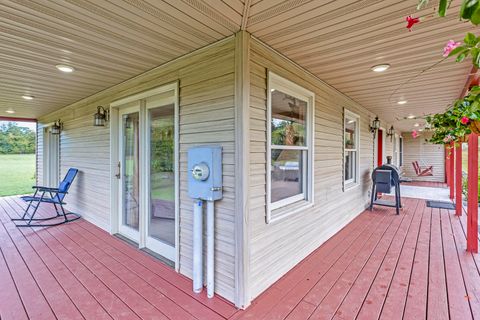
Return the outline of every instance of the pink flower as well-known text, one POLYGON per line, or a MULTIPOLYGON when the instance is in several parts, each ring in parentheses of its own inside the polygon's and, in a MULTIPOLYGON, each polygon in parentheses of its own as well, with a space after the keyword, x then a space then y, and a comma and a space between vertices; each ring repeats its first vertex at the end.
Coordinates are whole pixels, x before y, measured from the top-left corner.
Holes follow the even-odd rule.
POLYGON ((414 138, 414 139, 418 137, 419 135, 419 133, 415 130, 413 130, 412 133, 412 138, 414 138))
POLYGON ((453 139, 453 137, 449 134, 442 140, 446 143, 451 142, 453 139))
POLYGON ((463 118, 462 116, 461 123, 465 125, 469 123, 470 119, 469 121, 469 118, 464 116, 463 118))
POLYGON ((453 50, 462 44, 460 42, 456 42, 453 40, 449 40, 445 46, 443 50, 443 57, 448 57, 452 50, 453 50))
POLYGON ((407 16, 405 20, 407 21, 407 25, 406 27, 410 32, 411 30, 411 29, 415 24, 420 22, 420 18, 414 18, 410 16, 407 16))

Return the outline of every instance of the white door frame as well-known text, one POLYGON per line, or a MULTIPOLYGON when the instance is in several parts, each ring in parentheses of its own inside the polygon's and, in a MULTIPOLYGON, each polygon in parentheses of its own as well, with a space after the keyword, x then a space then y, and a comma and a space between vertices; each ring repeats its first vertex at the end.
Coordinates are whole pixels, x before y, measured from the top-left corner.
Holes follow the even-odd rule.
POLYGON ((58 187, 59 182, 60 178, 60 135, 53 135, 51 132, 51 125, 49 125, 44 128, 43 133, 43 185, 49 187, 58 187))
MULTIPOLYGON (((385 128, 381 127, 378 128, 381 130, 382 130, 382 143, 383 141, 382 148, 382 163, 386 163, 386 132, 385 128)), ((378 138, 379 134, 378 130, 376 136, 375 134, 374 145, 374 168, 378 166, 378 138)))
MULTIPOLYGON (((141 228, 142 202, 139 196, 139 229, 137 230, 123 225, 122 220, 124 202, 122 201, 123 191, 123 184, 121 183, 122 179, 119 179, 117 195, 118 193, 118 220, 117 218, 118 226, 118 233, 126 237, 135 242, 140 243, 141 228)), ((118 156, 117 167, 118 173, 122 174, 125 164, 122 160, 124 151, 123 149, 124 145, 123 140, 123 130, 124 130, 122 122, 123 115, 139 112, 138 113, 140 118, 141 113, 141 109, 139 101, 137 104, 127 106, 120 109, 117 118, 118 124, 118 131, 117 135, 118 141, 118 156), (118 168, 118 163, 122 164, 120 168, 118 168)), ((142 187, 141 178, 142 176, 141 163, 142 154, 140 145, 139 148, 139 157, 138 161, 139 171, 139 195, 143 194, 142 193, 142 187)), ((141 119, 139 119, 139 142, 141 141, 140 136, 142 131, 141 124, 141 119)))
POLYGON ((143 243, 144 247, 148 248, 160 254, 170 260, 175 262, 176 256, 176 249, 178 246, 178 230, 179 232, 178 222, 179 192, 179 176, 178 137, 178 118, 179 120, 178 110, 176 102, 176 96, 172 95, 172 96, 160 99, 156 99, 154 103, 145 102, 145 128, 144 132, 145 136, 143 140, 145 142, 144 147, 144 153, 145 155, 143 165, 145 172, 144 177, 150 177, 150 136, 148 133, 148 124, 150 123, 149 110, 160 107, 174 104, 174 150, 174 169, 175 173, 174 177, 175 181, 175 247, 172 247, 152 237, 149 237, 149 218, 150 214, 148 208, 150 208, 149 200, 150 180, 149 178, 144 179, 144 183, 145 197, 141 197, 145 202, 146 214, 143 215, 145 219, 145 232, 143 232, 145 238, 143 243))
MULTIPOLYGON (((159 87, 115 101, 110 104, 110 161, 111 165, 110 172, 111 189, 110 212, 110 231, 112 235, 120 232, 119 228, 121 209, 119 205, 120 193, 120 184, 116 176, 118 170, 117 166, 119 159, 120 146, 118 134, 121 126, 119 122, 119 115, 122 111, 121 110, 135 104, 139 104, 140 112, 140 150, 139 149, 140 198, 139 238, 138 242, 139 248, 148 248, 153 250, 163 252, 164 256, 175 263, 175 270, 179 272, 179 201, 180 197, 179 184, 179 85, 177 80, 176 82, 159 87), (150 167, 148 163, 149 159, 149 144, 147 140, 148 135, 147 130, 147 102, 149 97, 169 92, 172 91, 172 96, 166 99, 167 104, 174 103, 175 147, 175 246, 173 250, 165 250, 165 244, 158 245, 160 241, 152 239, 148 239, 147 223, 149 187, 148 171, 150 167)), ((151 108, 162 106, 162 104, 151 105, 151 108)))

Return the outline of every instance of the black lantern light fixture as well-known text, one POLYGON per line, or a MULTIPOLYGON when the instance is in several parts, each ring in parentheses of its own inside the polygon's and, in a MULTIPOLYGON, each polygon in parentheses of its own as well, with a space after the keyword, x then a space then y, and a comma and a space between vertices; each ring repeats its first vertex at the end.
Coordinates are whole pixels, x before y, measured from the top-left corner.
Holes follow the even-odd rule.
POLYGON ((109 121, 109 110, 104 108, 103 106, 99 106, 97 107, 97 111, 94 115, 94 126, 101 126, 101 127, 105 126, 107 121, 109 121))
POLYGON ((59 135, 63 129, 63 124, 59 118, 58 120, 54 121, 54 122, 50 129, 51 134, 59 135))
POLYGON ((393 137, 395 133, 395 131, 393 125, 389 128, 391 129, 388 129, 387 134, 388 138, 389 136, 390 138, 391 143, 393 141, 393 137))
POLYGON ((373 137, 375 138, 377 132, 380 127, 380 119, 379 121, 378 116, 376 116, 374 120, 373 120, 371 125, 370 126, 370 132, 373 133, 373 137))

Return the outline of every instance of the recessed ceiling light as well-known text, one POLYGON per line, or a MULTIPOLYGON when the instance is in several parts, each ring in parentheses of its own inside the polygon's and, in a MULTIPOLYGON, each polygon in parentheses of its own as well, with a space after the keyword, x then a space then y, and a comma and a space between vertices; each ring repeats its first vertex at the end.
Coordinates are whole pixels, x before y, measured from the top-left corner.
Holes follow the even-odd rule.
POLYGON ((414 125, 415 127, 419 127, 420 126, 419 123, 415 123, 414 125))
POLYGON ((415 115, 410 114, 410 115, 406 117, 409 119, 414 119, 415 117, 415 115))
POLYGON ((33 100, 34 98, 34 96, 28 95, 23 95, 22 98, 26 100, 33 100))
POLYGON ((76 70, 75 69, 75 68, 71 66, 60 64, 55 66, 57 67, 56 68, 61 71, 66 73, 70 73, 76 70))
POLYGON ((377 72, 383 72, 387 70, 387 69, 391 67, 390 66, 389 64, 382 64, 374 66, 371 69, 372 71, 377 72))
POLYGON ((5 112, 10 114, 14 114, 16 112, 11 108, 10 108, 5 111, 5 112))
POLYGON ((401 100, 397 102, 397 104, 402 105, 407 103, 407 101, 405 100, 401 100))

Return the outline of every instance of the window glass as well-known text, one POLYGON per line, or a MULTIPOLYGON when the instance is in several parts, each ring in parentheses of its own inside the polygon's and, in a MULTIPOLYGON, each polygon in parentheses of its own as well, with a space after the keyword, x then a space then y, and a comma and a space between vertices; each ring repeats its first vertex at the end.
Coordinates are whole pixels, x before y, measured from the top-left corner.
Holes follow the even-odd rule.
POLYGON ((358 116, 355 115, 350 112, 345 111, 344 116, 344 177, 345 185, 349 186, 357 182, 358 172, 358 150, 359 120, 358 116))
POLYGON ((307 108, 307 102, 274 89, 271 93, 271 145, 296 146, 306 146, 306 131, 305 124, 307 108))
POLYGON ((353 181, 355 180, 356 160, 356 151, 346 151, 345 154, 345 180, 348 181, 353 181))
POLYGON ((298 195, 304 194, 303 185, 303 173, 305 166, 304 160, 306 151, 298 150, 287 150, 275 149, 271 151, 271 203, 275 202, 298 195))
POLYGON ((356 134, 357 120, 352 117, 346 116, 345 119, 345 132, 344 137, 345 149, 356 149, 356 134))

